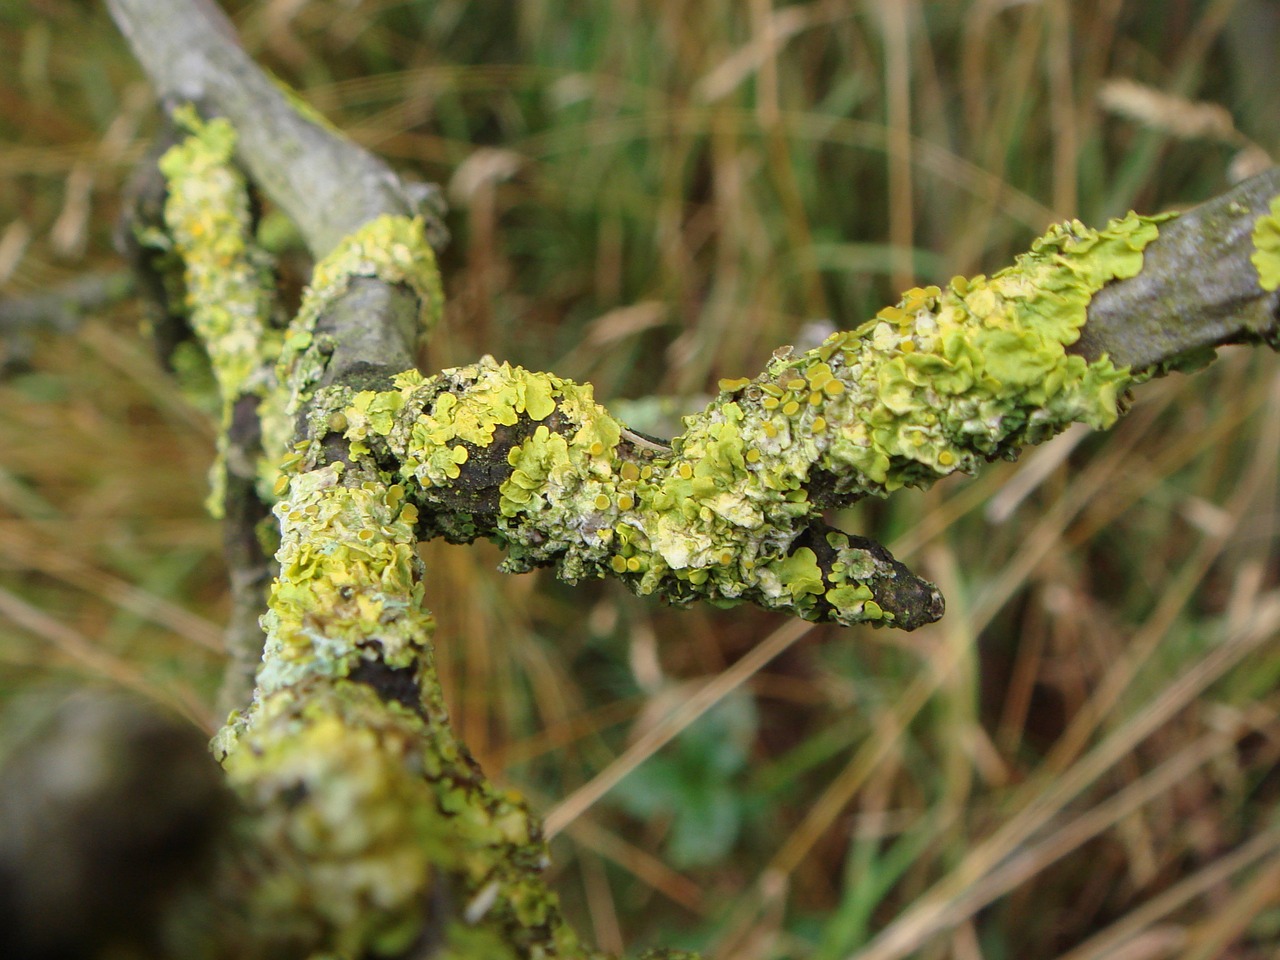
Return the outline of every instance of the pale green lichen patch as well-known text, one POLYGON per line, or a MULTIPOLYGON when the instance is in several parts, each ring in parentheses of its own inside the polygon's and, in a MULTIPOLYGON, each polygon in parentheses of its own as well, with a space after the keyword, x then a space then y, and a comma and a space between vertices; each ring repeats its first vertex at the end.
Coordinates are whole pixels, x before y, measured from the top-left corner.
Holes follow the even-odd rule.
POLYGON ((865 563, 852 547, 830 570, 819 569, 811 551, 791 549, 798 533, 812 521, 814 510, 797 478, 777 477, 744 441, 745 413, 734 402, 717 407, 715 416, 693 421, 675 452, 662 456, 629 442, 621 425, 593 400, 590 387, 486 359, 427 380, 414 372, 398 376, 394 390, 359 392, 342 410, 340 421, 357 460, 377 445, 400 464, 399 478, 409 499, 429 506, 440 497, 457 504, 456 489, 482 480, 496 489, 476 524, 509 549, 504 567, 515 572, 554 562, 566 579, 619 574, 642 594, 656 593, 677 602, 751 600, 803 616, 849 622, 887 619, 883 611, 868 603, 874 592, 866 584, 895 575, 888 562, 865 563), (464 474, 477 461, 479 473, 464 474))
POLYGON ((406 949, 421 932, 423 900, 450 859, 445 818, 437 812, 433 788, 422 775, 423 724, 414 717, 378 701, 372 691, 352 683, 336 689, 340 697, 316 688, 305 699, 288 690, 267 696, 257 704, 253 727, 242 733, 224 763, 229 782, 255 816, 253 825, 259 842, 274 855, 273 871, 248 902, 263 928, 310 926, 306 938, 339 956, 394 955, 406 949))
POLYGON ((755 381, 726 381, 721 397, 687 423, 670 452, 638 450, 584 387, 487 359, 428 380, 405 375, 395 391, 362 394, 345 412, 348 439, 360 444, 375 436, 401 464, 400 479, 430 503, 433 489, 473 483, 464 467, 480 456, 487 471, 503 471, 486 532, 508 546, 508 570, 555 563, 566 578, 618 574, 641 593, 657 593, 675 601, 749 599, 766 606, 844 623, 894 618, 882 601, 900 579, 894 563, 861 547, 831 545, 824 562, 796 541, 826 506, 933 480, 1046 439, 1076 420, 1103 429, 1115 422, 1119 396, 1135 379, 1103 358, 1091 363, 1065 349, 1078 338, 1091 296, 1107 282, 1136 274, 1160 219, 1129 215, 1096 232, 1077 222, 1056 226, 1011 267, 994 275, 911 291, 872 320, 801 355, 783 349, 755 381), (500 461, 487 449, 500 441, 500 461))
POLYGON ((260 411, 264 448, 269 454, 258 486, 266 495, 278 484, 280 464, 286 456, 296 427, 296 414, 312 399, 315 385, 321 380, 335 345, 330 338, 316 332, 317 321, 349 288, 353 279, 373 276, 385 282, 410 287, 420 304, 419 328, 424 335, 437 323, 443 308, 443 296, 434 254, 427 239, 422 219, 388 215, 373 219, 347 237, 316 265, 298 313, 288 326, 275 374, 285 388, 274 393, 260 411))
POLYGON ((310 396, 308 392, 323 370, 323 358, 312 349, 317 319, 349 288, 352 280, 359 277, 376 277, 387 283, 408 286, 421 304, 420 327, 425 334, 438 322, 443 306, 442 288, 433 250, 427 240, 422 218, 385 215, 368 222, 348 236, 316 264, 298 314, 289 327, 279 365, 280 380, 290 386, 292 413, 310 396))
POLYGON ((186 308, 192 325, 208 355, 219 390, 222 412, 219 458, 213 469, 209 508, 220 516, 224 478, 223 459, 231 407, 238 396, 248 392, 264 393, 264 377, 280 346, 267 323, 271 308, 270 260, 251 242, 252 221, 246 184, 233 162, 236 133, 225 119, 204 121, 189 107, 175 111, 175 119, 192 133, 165 153, 158 164, 169 186, 163 214, 172 244, 183 263, 186 308))
POLYGON ((419 662, 418 678, 424 689, 435 691, 422 711, 384 700, 369 686, 359 682, 317 680, 259 697, 249 718, 222 735, 216 745, 231 784, 252 816, 258 844, 273 853, 266 873, 246 901, 261 930, 279 930, 295 942, 308 942, 327 956, 400 956, 422 934, 429 915, 422 907, 447 891, 461 899, 454 912, 462 920, 443 934, 439 955, 469 957, 480 944, 505 944, 519 955, 587 959, 542 876, 550 858, 523 800, 485 780, 450 730, 428 653, 419 662))
POLYGON ((1256 221, 1252 234, 1253 250, 1251 261, 1258 273, 1260 287, 1264 290, 1270 292, 1280 289, 1280 195, 1271 200, 1268 214, 1261 215, 1256 221))
MULTIPOLYGON (((279 570, 263 622, 267 638, 253 705, 244 715, 234 714, 213 744, 233 783, 252 810, 265 847, 280 857, 265 887, 251 899, 268 923, 306 916, 322 927, 309 934, 335 955, 397 954, 421 932, 422 910, 441 871, 449 873, 448 886, 473 904, 459 942, 482 939, 528 946, 528 955, 585 957, 541 876, 548 857, 522 799, 489 784, 453 736, 431 657, 432 616, 422 608, 422 564, 415 551, 418 508, 408 500, 406 486, 362 464, 314 466, 317 444, 301 444, 275 509, 280 525, 279 570), (394 676, 393 698, 374 688, 394 676)), ((388 425, 379 411, 403 405, 387 398, 348 404, 351 421, 374 436, 388 425)), ((410 393, 423 379, 408 373, 396 382, 410 393)))
POLYGON ((259 690, 265 693, 298 683, 309 676, 345 676, 363 660, 376 659, 392 667, 408 667, 429 641, 433 618, 422 607, 421 563, 414 551, 416 508, 404 502, 402 488, 371 479, 357 485, 346 477, 340 463, 294 476, 274 510, 280 522, 280 546, 275 557, 281 569, 271 589, 268 612, 262 620, 267 636, 264 664, 258 676, 259 690))

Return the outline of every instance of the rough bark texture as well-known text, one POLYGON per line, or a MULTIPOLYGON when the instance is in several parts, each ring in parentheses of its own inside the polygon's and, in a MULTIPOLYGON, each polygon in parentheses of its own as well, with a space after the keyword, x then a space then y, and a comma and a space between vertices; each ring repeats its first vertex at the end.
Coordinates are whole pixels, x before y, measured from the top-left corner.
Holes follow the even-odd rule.
POLYGON ((1275 347, 1280 313, 1280 293, 1260 289, 1257 271, 1250 262, 1255 247, 1254 226, 1280 190, 1280 169, 1273 168, 1187 213, 1163 228, 1159 237, 1146 249, 1141 274, 1101 289, 1089 305, 1088 320, 1073 351, 1093 360, 1106 352, 1115 364, 1141 370, 1174 364, 1207 348, 1232 343, 1268 342, 1275 347))

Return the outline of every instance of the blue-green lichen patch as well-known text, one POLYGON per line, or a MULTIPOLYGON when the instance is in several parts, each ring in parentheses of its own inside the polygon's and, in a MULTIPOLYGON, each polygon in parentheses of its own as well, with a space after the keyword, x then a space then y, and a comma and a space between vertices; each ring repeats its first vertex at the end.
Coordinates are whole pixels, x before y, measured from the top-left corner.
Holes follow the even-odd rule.
POLYGON ((280 522, 279 573, 272 587, 263 625, 267 634, 265 658, 258 677, 259 691, 266 693, 294 684, 309 676, 345 676, 364 659, 376 659, 393 668, 410 667, 429 640, 433 624, 430 614, 422 608, 421 562, 415 553, 417 508, 405 502, 403 487, 370 478, 356 483, 339 463, 293 476, 274 509, 280 522))
POLYGON ((1260 287, 1265 291, 1272 292, 1280 288, 1280 195, 1271 200, 1269 211, 1258 218, 1252 232, 1253 251, 1251 261, 1258 273, 1260 287))
POLYGON ((183 262, 186 309, 192 326, 208 354, 219 391, 222 412, 219 457, 213 468, 209 508, 220 515, 224 481, 223 466, 231 408, 237 397, 247 392, 265 393, 269 367, 279 349, 279 339, 268 326, 272 294, 269 259, 251 242, 252 221, 246 183, 232 162, 236 138, 233 127, 222 118, 203 122, 191 107, 175 111, 175 119, 191 131, 190 136, 166 152, 158 163, 168 187, 164 211, 165 222, 173 248, 183 262))

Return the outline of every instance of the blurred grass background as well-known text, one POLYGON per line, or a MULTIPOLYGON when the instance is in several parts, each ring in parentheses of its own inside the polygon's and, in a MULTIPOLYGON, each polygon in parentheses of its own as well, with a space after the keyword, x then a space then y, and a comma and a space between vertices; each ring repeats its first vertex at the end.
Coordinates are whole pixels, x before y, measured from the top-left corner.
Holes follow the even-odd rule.
MULTIPOLYGON (((1280 955, 1280 562, 1280 362, 1266 352, 1228 349, 1209 371, 1142 387, 1128 416, 1107 436, 1072 431, 1014 464, 844 512, 842 526, 880 538, 945 589, 949 616, 916 634, 816 627, 572 822, 554 844, 556 884, 583 935, 611 951, 657 944, 697 947, 718 958, 1270 958, 1280 955)), ((595 384, 597 396, 655 432, 725 377, 753 375, 775 347, 857 324, 910 285, 1001 268, 1053 219, 1183 207, 1218 193, 1280 149, 1280 11, 1262 0, 963 2, 528 0, 517 3, 383 0, 242 0, 228 5, 249 49, 353 136, 410 174, 443 183, 451 200, 447 323, 426 352, 431 369, 486 353, 595 384)), ((9 743, 59 691, 88 683, 126 684, 212 728, 226 599, 217 526, 201 512, 214 432, 153 362, 134 301, 91 316, 71 334, 7 335, 0 345, 0 741, 9 743)), ((634 739, 786 623, 748 609, 669 611, 606 583, 567 588, 542 575, 500 577, 494 548, 427 545, 430 602, 439 617, 439 659, 459 728, 489 772, 547 810, 600 772, 634 739)), ((99 4, 72 0, 0 1, 0 292, 22 299, 122 266, 110 243, 122 185, 156 123, 148 90, 99 4)))

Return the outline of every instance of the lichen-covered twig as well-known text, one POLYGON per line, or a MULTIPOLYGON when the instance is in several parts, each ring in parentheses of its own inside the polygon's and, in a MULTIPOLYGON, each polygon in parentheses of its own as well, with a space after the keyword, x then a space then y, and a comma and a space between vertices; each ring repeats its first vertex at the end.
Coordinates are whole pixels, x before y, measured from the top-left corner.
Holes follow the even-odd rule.
POLYGON ((1012 267, 989 278, 955 279, 945 288, 915 289, 867 323, 801 355, 781 349, 759 377, 721 382, 722 393, 704 412, 685 419, 686 430, 666 451, 629 440, 625 428, 595 403, 589 387, 487 360, 428 379, 406 371, 387 389, 334 394, 322 402, 316 427, 349 440, 346 459, 380 464, 418 508, 420 531, 459 540, 488 535, 508 547, 507 569, 555 564, 564 578, 618 576, 638 590, 677 602, 746 600, 818 621, 890 623, 910 629, 941 616, 941 597, 876 545, 825 527, 821 511, 909 485, 919 486, 1042 441, 1076 420, 1104 429, 1116 419, 1118 398, 1137 376, 1103 358, 1090 362, 1067 351, 1083 327, 1090 298, 1108 282, 1140 272, 1143 247, 1157 236, 1159 219, 1131 215, 1097 232, 1077 223, 1054 228, 1012 267))
MULTIPOLYGON (((245 790, 262 789, 260 808, 272 817, 296 772, 276 783, 273 770, 315 769, 306 795, 358 798, 371 814, 389 796, 399 811, 412 792, 371 787, 401 770, 404 757, 456 756, 430 665, 430 619, 420 608, 422 570, 412 546, 420 536, 493 537, 506 545, 511 570, 552 563, 568 578, 617 575, 638 589, 677 600, 750 600, 812 618, 914 624, 938 615, 936 594, 872 545, 820 527, 820 510, 966 470, 1048 438, 1072 421, 1110 427, 1122 392, 1199 345, 1187 336, 1145 371, 1115 366, 1106 355, 1091 360, 1072 351, 1098 291, 1141 274, 1145 252, 1168 219, 1129 216, 1096 231, 1075 223, 1055 227, 1007 271, 910 292, 871 321, 804 354, 781 350, 757 378, 723 382, 720 396, 668 444, 635 442, 584 386, 487 359, 428 378, 411 369, 388 378, 383 367, 361 383, 327 377, 325 347, 299 322, 297 352, 279 368, 307 428, 280 475, 281 567, 266 620, 269 639, 254 707, 218 739, 229 770, 245 790), (391 764, 375 774, 345 764, 308 766, 314 722, 335 733, 334 752, 347 749, 341 728, 391 764), (407 755, 401 733, 384 742, 385 711, 355 707, 374 691, 392 711, 416 714, 425 742, 407 755)), ((563 951, 579 951, 536 878, 537 827, 514 800, 498 819, 523 824, 520 842, 499 839, 491 819, 467 858, 471 872, 450 874, 468 899, 480 930, 500 940, 552 937, 563 951), (539 903, 539 935, 511 907, 524 896, 539 903), (505 873, 513 857, 528 868, 505 873)), ((362 905, 357 915, 399 931, 415 917, 412 898, 392 896, 380 839, 366 834, 366 845, 342 844, 340 868, 322 874, 363 879, 296 895, 362 905)), ((311 298, 319 304, 352 282, 352 267, 381 276, 384 260, 347 251, 320 265, 311 298)), ((1251 223, 1253 258, 1266 284, 1274 271, 1271 213, 1251 223)), ((400 258, 398 282, 433 297, 428 260, 400 258)), ((449 764, 430 794, 447 806, 460 770, 449 764)), ((463 803, 473 817, 493 803, 487 784, 463 803)), ((458 825, 440 824, 441 833, 414 834, 413 850, 444 840, 458 825)), ((353 236, 350 249, 367 252, 375 225, 353 236)), ((327 936, 347 936, 335 916, 325 916, 327 936)), ((307 863, 333 855, 327 848, 296 853, 307 863)), ((407 875, 427 877, 427 861, 417 861, 407 875)), ((328 815, 345 824, 351 807, 328 815)))
MULTIPOLYGON (((537 823, 519 800, 489 784, 452 734, 430 658, 431 616, 422 607, 422 568, 412 524, 377 469, 336 460, 281 484, 279 568, 264 622, 267 639, 252 706, 222 731, 215 748, 249 815, 224 852, 211 889, 250 918, 211 949, 247 956, 302 955, 321 948, 347 954, 396 952, 435 939, 461 954, 518 950, 585 957, 540 878, 547 859, 537 823)), ((319 266, 298 316, 283 333, 270 330, 257 309, 257 273, 247 255, 243 189, 230 163, 234 137, 229 124, 186 117, 192 133, 160 160, 170 186, 164 222, 183 269, 185 300, 193 328, 205 343, 224 398, 224 429, 242 397, 253 396, 264 442, 257 470, 269 484, 298 423, 305 432, 316 416, 313 394, 378 375, 379 365, 359 358, 388 356, 398 363, 440 307, 438 278, 421 219, 379 217, 343 240, 319 266), (339 341, 337 336, 371 297, 384 305, 399 297, 416 308, 390 314, 399 320, 339 341)))
POLYGON ((229 660, 218 704, 225 711, 248 702, 264 636, 257 624, 269 576, 258 527, 268 513, 255 487, 264 468, 259 406, 274 393, 274 366, 282 344, 281 331, 273 326, 274 294, 270 260, 254 241, 254 226, 247 184, 232 159, 237 136, 225 119, 205 123, 188 107, 173 119, 190 134, 159 156, 157 166, 164 179, 164 196, 149 204, 140 194, 131 216, 126 240, 136 262, 150 273, 163 321, 189 330, 194 342, 179 343, 176 330, 170 331, 167 361, 178 370, 205 363, 212 373, 220 412, 217 459, 211 469, 210 512, 224 519, 224 544, 234 605, 225 633, 229 660))
MULTIPOLYGON (((1150 353, 1123 353, 1132 322, 1107 325, 1099 305, 1142 278, 1179 222, 1130 215, 1097 232, 1075 222, 1055 228, 1011 269, 913 291, 866 323, 804 354, 781 350, 758 376, 721 383, 721 395, 667 444, 638 437, 596 403, 588 387, 488 359, 427 378, 413 368, 415 338, 440 305, 432 250, 433 223, 385 166, 316 120, 255 68, 202 0, 108 0, 165 100, 195 102, 204 116, 225 115, 239 134, 234 160, 295 220, 320 262, 303 308, 278 345, 264 332, 240 368, 230 327, 201 326, 214 362, 262 376, 224 376, 224 390, 253 382, 263 450, 254 467, 261 497, 278 497, 279 545, 265 624, 267 639, 253 702, 216 737, 215 748, 245 809, 210 886, 244 921, 244 941, 214 935, 208 955, 416 953, 445 956, 586 956, 540 877, 547 855, 538 824, 521 800, 487 781, 452 734, 432 662, 432 620, 421 604, 424 569, 414 547, 423 536, 492 537, 507 545, 510 570, 551 563, 567 578, 618 576, 638 590, 676 600, 751 601, 814 619, 916 626, 941 614, 938 594, 872 543, 826 528, 822 510, 1013 455, 1074 421, 1109 427, 1122 391, 1203 347, 1239 337, 1274 340, 1274 279, 1280 280, 1280 211, 1264 212, 1275 185, 1220 211, 1233 231, 1214 268, 1241 276, 1257 318, 1185 329, 1150 353)), ((215 228, 176 247, 191 278, 241 224, 239 215, 208 220, 215 228)), ((1222 297, 1195 283, 1175 290, 1180 314, 1222 317, 1222 297)), ((216 310, 212 285, 187 280, 191 314, 216 310)), ((194 167, 180 151, 166 170, 172 189, 194 167)), ((1185 247, 1169 242, 1168 264, 1186 256, 1185 247)), ((1162 295, 1131 287, 1140 304, 1162 295)))

